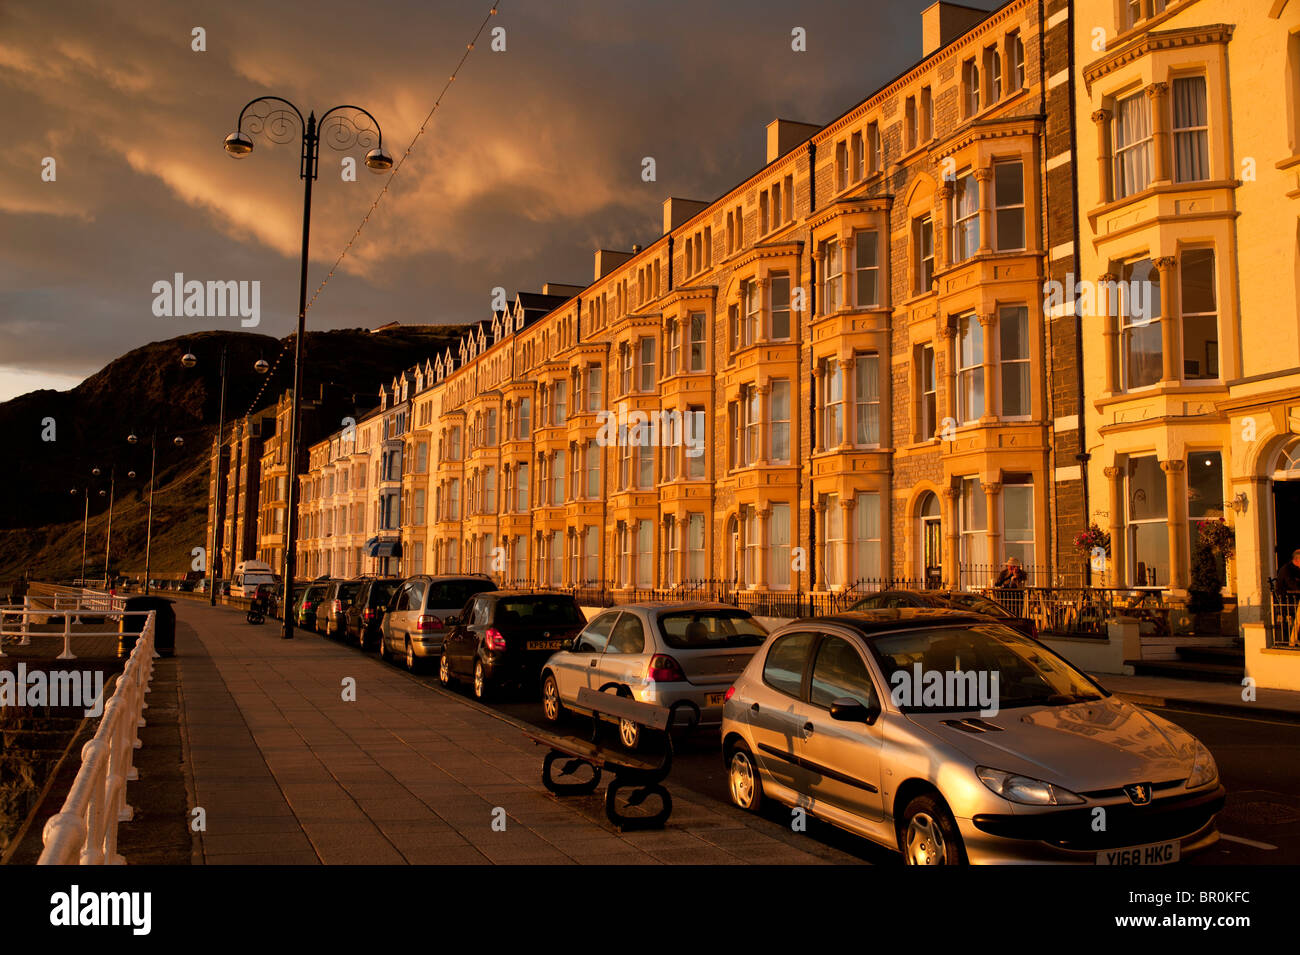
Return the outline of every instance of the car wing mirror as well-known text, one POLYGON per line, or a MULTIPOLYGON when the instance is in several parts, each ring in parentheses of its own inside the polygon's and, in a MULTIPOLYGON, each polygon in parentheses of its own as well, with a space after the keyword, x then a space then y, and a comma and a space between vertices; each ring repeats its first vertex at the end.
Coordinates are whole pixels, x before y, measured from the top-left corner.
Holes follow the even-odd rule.
POLYGON ((458 626, 461 621, 459 616, 452 614, 454 615, 449 615, 444 618, 444 626, 449 627, 458 626))
POLYGON ((859 722, 869 725, 873 724, 880 714, 880 707, 873 703, 868 705, 851 698, 837 698, 831 703, 830 714, 833 720, 844 722, 859 722))

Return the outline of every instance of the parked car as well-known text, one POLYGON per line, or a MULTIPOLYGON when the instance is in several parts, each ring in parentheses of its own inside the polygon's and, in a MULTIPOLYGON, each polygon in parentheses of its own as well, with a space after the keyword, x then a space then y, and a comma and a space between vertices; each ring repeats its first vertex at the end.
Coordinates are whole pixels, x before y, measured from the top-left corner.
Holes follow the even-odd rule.
POLYGON ((361 580, 338 580, 330 582, 316 608, 315 631, 331 637, 343 635, 346 631, 345 610, 355 597, 361 586, 361 580))
POLYGON ((362 578, 357 592, 353 600, 344 610, 345 619, 346 639, 350 642, 354 641, 363 649, 374 645, 380 641, 382 621, 393 595, 402 582, 401 578, 362 578))
POLYGON ((497 687, 506 684, 536 689, 543 665, 553 652, 571 644, 573 637, 586 625, 586 618, 572 595, 551 592, 523 593, 498 591, 481 593, 471 598, 460 615, 445 619, 448 626, 440 654, 439 679, 446 686, 460 679, 471 679, 474 695, 479 700, 488 699, 497 687))
POLYGON ((268 563, 257 561, 239 561, 236 566, 232 581, 228 584, 229 592, 241 597, 251 597, 256 594, 259 586, 278 582, 278 577, 268 563))
POLYGON ((1225 796, 1212 755, 1196 738, 1171 722, 1113 696, 1042 644, 986 617, 959 611, 905 608, 793 621, 774 632, 727 694, 721 734, 731 800, 742 809, 756 810, 767 800, 796 807, 902 854, 909 864, 1004 863, 1156 864, 1176 860, 1217 842, 1216 818, 1225 796), (940 673, 940 692, 930 693, 934 685, 925 673, 940 673), (991 692, 966 693, 974 683, 991 692))
MULTIPOLYGON (((545 662, 542 674, 543 709, 547 719, 557 723, 567 711, 587 712, 575 704, 581 687, 602 691, 615 689, 640 701, 666 706, 673 711, 672 728, 692 728, 720 724, 725 693, 768 634, 747 610, 720 604, 671 602, 665 601, 622 606, 605 611, 592 620, 574 640, 571 648, 558 651, 545 662)), ((635 748, 639 740, 639 726, 629 721, 620 722, 620 739, 627 748, 635 748)))
POLYGON ((382 623, 379 650, 381 658, 387 658, 390 651, 402 657, 408 669, 415 673, 427 659, 440 657, 446 628, 445 619, 460 613, 470 598, 478 593, 498 589, 490 577, 484 574, 462 575, 418 575, 405 580, 394 594, 382 623))
POLYGON ((306 585, 296 604, 294 623, 300 628, 314 631, 316 627, 316 610, 333 581, 326 580, 322 581, 314 581, 306 585))
POLYGON ((863 598, 852 605, 849 611, 907 608, 945 608, 977 613, 991 617, 1031 638, 1038 638, 1037 627, 1033 620, 1015 615, 996 601, 978 593, 958 591, 924 590, 891 590, 877 593, 863 598))

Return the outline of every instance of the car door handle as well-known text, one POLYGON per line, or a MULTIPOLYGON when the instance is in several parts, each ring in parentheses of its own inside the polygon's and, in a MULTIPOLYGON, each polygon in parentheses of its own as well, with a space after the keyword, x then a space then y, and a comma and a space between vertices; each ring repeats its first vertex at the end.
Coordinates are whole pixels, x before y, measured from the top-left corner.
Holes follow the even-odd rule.
POLYGON ((815 729, 814 725, 811 721, 804 723, 803 728, 805 735, 809 735, 813 733, 815 729))
POLYGON ((596 659, 592 659, 589 663, 590 668, 591 667, 596 667, 598 662, 596 659))
POLYGON ((756 702, 751 705, 750 709, 754 713, 758 713, 760 710, 760 705, 756 702))

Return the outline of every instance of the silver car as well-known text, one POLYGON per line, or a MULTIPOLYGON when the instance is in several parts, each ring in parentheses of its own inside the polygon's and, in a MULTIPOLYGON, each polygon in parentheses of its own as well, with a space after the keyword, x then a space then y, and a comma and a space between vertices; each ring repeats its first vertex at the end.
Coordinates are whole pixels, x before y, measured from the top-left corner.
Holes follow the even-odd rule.
POLYGON ((480 574, 460 575, 418 575, 405 579, 394 593, 380 627, 379 655, 383 660, 392 657, 402 660, 411 672, 417 672, 428 660, 440 657, 448 617, 460 614, 470 598, 478 593, 498 589, 489 576, 480 574))
POLYGON ((898 609, 861 612, 791 623, 774 632, 727 695, 721 731, 731 800, 742 809, 757 810, 765 799, 795 807, 903 854, 909 865, 1014 862, 1140 865, 1170 863, 1218 841, 1215 819, 1225 800, 1214 759, 1204 744, 1171 722, 1115 697, 1040 643, 986 617, 949 610, 898 609))
MULTIPOLYGON (((580 688, 628 693, 635 699, 672 709, 674 729, 720 724, 725 693, 766 637, 766 632, 748 611, 727 605, 703 603, 655 602, 618 607, 599 613, 575 639, 571 648, 554 653, 542 667, 543 711, 549 720, 558 722, 567 710, 586 712, 575 704, 580 688)), ((638 744, 639 728, 629 720, 620 722, 620 740, 631 749, 638 744)))

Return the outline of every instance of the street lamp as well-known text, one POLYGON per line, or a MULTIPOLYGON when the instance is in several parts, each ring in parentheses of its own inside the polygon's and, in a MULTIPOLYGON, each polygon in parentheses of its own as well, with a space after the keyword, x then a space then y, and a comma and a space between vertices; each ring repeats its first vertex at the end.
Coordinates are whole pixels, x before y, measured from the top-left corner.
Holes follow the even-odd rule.
MULTIPOLYGON (((217 588, 223 576, 222 557, 223 527, 224 517, 223 510, 224 500, 223 487, 224 469, 222 465, 222 451, 224 447, 224 416, 227 376, 227 346, 222 344, 220 356, 220 385, 219 418, 217 442, 217 474, 215 490, 213 547, 208 562, 212 572, 205 565, 205 576, 207 580, 210 606, 216 606, 217 588)), ((198 365, 198 357, 188 352, 181 357, 182 366, 190 370, 198 365)), ((265 374, 270 367, 265 360, 259 359, 252 367, 260 374, 265 374)))
MULTIPOLYGON (((157 432, 155 428, 151 436, 151 472, 149 486, 149 498, 147 520, 146 551, 146 563, 143 594, 148 595, 150 587, 152 513, 156 470, 156 446, 157 432)), ((139 437, 133 433, 128 435, 127 442, 135 446, 139 441, 139 437)), ((174 437, 172 443, 179 448, 185 443, 183 437, 178 435, 174 437)), ((129 472, 129 476, 134 476, 134 472, 129 472)))
MULTIPOLYGON (((85 502, 83 521, 83 553, 81 567, 81 574, 79 580, 79 584, 84 586, 85 576, 85 568, 87 553, 88 527, 89 503, 89 486, 86 485, 81 488, 85 502)), ((78 492, 78 488, 73 487, 70 491, 70 495, 75 496, 78 492)))
MULTIPOLYGON (((299 109, 287 100, 277 96, 263 96, 250 101, 240 112, 235 131, 226 137, 224 147, 232 157, 241 158, 250 154, 254 147, 253 138, 244 131, 246 118, 249 132, 264 135, 273 142, 283 144, 291 142, 296 129, 301 128, 300 178, 304 181, 304 194, 299 309, 294 351, 294 368, 289 440, 289 462, 286 499, 287 514, 282 577, 287 603, 292 591, 296 566, 297 498, 296 484, 303 370, 303 360, 312 184, 318 174, 318 152, 322 134, 327 145, 340 152, 355 144, 369 148, 364 160, 366 166, 377 174, 392 169, 394 159, 383 149, 382 132, 375 117, 359 106, 343 105, 326 110, 318 122, 313 111, 305 120, 299 109), (361 114, 373 125, 360 125, 357 116, 349 114, 361 114)), ((292 614, 283 613, 283 639, 293 638, 292 614)))

